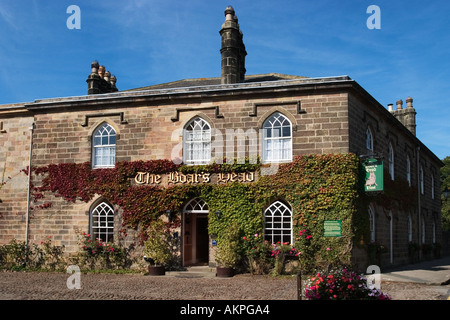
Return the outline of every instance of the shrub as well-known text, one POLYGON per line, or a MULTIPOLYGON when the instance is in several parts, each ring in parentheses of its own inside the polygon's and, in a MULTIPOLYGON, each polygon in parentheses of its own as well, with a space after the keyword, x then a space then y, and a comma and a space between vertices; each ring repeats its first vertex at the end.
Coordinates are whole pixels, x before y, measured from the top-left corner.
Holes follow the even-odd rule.
POLYGON ((148 260, 151 265, 165 266, 172 260, 172 256, 170 248, 170 233, 165 223, 160 220, 156 220, 148 229, 147 234, 148 238, 144 244, 144 258, 148 260))
POLYGON ((256 234, 249 236, 244 236, 242 237, 240 246, 243 248, 243 256, 246 261, 248 269, 251 274, 267 274, 273 267, 274 263, 274 259, 272 253, 272 245, 268 241, 264 241, 261 235, 256 233, 256 234))
POLYGON ((135 247, 124 248, 121 244, 117 244, 110 242, 105 242, 100 239, 93 239, 90 234, 83 233, 78 236, 78 241, 80 248, 80 250, 75 258, 76 262, 83 267, 93 268, 110 269, 124 268, 128 267, 132 264, 132 260, 130 257, 130 253, 135 247))
POLYGON ((63 268, 64 260, 63 255, 64 247, 52 245, 51 236, 48 236, 46 240, 40 242, 40 245, 34 244, 28 246, 24 241, 19 241, 15 239, 11 240, 10 243, 0 246, 0 269, 13 270, 17 271, 29 269, 30 270, 58 270, 63 268))
POLYGON ((239 251, 239 227, 237 223, 232 223, 224 232, 221 239, 219 241, 215 254, 216 261, 219 267, 227 267, 234 268, 238 262, 239 258, 238 249, 239 251))
POLYGON ((367 281, 365 277, 354 272, 352 272, 345 268, 338 269, 328 272, 318 272, 314 277, 310 278, 305 290, 306 298, 310 300, 390 300, 391 298, 386 294, 372 286, 368 286, 367 281))

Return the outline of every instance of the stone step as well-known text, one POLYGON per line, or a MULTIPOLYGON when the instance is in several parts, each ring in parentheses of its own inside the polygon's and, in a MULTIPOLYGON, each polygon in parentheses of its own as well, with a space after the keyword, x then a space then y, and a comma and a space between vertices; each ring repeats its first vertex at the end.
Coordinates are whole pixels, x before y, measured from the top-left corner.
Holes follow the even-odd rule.
POLYGON ((216 277, 216 268, 212 268, 208 266, 193 266, 191 267, 187 267, 186 270, 182 271, 166 271, 166 276, 170 276, 182 278, 189 278, 216 277))

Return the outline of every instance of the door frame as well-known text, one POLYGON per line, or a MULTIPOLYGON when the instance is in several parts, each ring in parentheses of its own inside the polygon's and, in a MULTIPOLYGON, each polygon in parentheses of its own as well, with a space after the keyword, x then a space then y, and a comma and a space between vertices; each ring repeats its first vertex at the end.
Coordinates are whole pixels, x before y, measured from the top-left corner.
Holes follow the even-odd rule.
MULTIPOLYGON (((191 200, 184 206, 182 214, 182 248, 181 246, 182 254, 182 265, 184 266, 197 265, 196 247, 197 243, 197 218, 201 217, 205 217, 208 219, 209 212, 207 203, 203 199, 199 198, 195 198, 191 200), (185 260, 186 256, 187 250, 191 250, 191 260, 185 260), (189 234, 186 234, 187 230, 187 223, 186 223, 189 218, 189 234)), ((207 265, 209 262, 209 241, 204 244, 208 246, 208 258, 207 265)))

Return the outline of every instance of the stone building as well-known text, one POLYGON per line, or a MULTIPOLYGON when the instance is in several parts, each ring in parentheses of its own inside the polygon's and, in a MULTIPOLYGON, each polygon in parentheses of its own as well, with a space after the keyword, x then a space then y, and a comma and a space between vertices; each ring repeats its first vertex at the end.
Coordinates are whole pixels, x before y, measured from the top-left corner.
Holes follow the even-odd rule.
MULTIPOLYGON (((77 230, 88 232, 108 241, 116 238, 121 224, 121 208, 99 196, 88 202, 71 202, 55 196, 49 196, 53 204, 49 209, 31 210, 33 176, 26 175, 27 166, 38 167, 61 163, 91 163, 92 168, 111 168, 118 162, 166 159, 181 160, 186 164, 203 164, 225 155, 238 158, 238 145, 227 155, 228 149, 221 149, 213 144, 219 133, 223 142, 229 142, 227 136, 242 132, 246 135, 254 134, 253 144, 247 143, 241 151, 245 156, 252 152, 261 158, 262 163, 273 164, 290 162, 296 155, 354 153, 362 158, 382 159, 391 180, 404 179, 410 186, 417 186, 416 207, 407 211, 395 207, 390 210, 373 203, 358 214, 369 216, 371 240, 382 243, 390 250, 382 258, 381 265, 408 263, 410 243, 433 245, 441 242, 439 159, 415 136, 415 111, 412 98, 406 97, 406 107, 401 100, 397 101, 395 111, 392 105, 385 108, 354 80, 347 76, 311 78, 273 73, 258 75, 245 75, 246 52, 241 31, 233 9, 228 6, 220 33, 222 39, 221 56, 221 77, 183 80, 124 91, 117 90, 115 77, 94 61, 86 81, 88 89, 86 96, 46 99, 0 106, 0 166, 3 182, 0 191, 0 245, 15 239, 36 242, 49 235, 69 252, 77 250, 77 230), (106 228, 97 226, 99 219, 107 219, 106 228)), ((184 266, 201 261, 212 262, 209 252, 212 248, 207 229, 208 205, 201 199, 192 199, 177 213, 183 223, 180 248, 184 266), (192 238, 187 242, 188 229, 192 238)), ((276 202, 268 205, 266 210, 283 210, 289 218, 289 204, 276 202)), ((354 249, 354 261, 366 259, 363 251, 354 249)))

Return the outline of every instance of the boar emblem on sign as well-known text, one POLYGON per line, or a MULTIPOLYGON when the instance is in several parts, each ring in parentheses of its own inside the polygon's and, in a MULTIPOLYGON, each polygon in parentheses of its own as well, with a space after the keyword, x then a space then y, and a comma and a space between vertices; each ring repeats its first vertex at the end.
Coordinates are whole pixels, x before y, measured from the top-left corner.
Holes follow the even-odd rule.
POLYGON ((373 185, 377 186, 376 181, 376 177, 375 172, 371 172, 370 171, 369 176, 365 183, 365 186, 375 186, 373 185))

